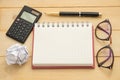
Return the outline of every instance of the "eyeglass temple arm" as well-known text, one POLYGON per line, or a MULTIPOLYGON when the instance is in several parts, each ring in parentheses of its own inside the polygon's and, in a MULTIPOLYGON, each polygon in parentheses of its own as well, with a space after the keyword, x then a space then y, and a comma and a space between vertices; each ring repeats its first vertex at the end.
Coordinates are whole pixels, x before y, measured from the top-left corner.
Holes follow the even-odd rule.
POLYGON ((104 61, 98 64, 99 67, 102 65, 107 61, 108 61, 111 56, 111 50, 109 50, 109 54, 108 58, 104 61))
MULTIPOLYGON (((105 30, 99 26, 98 25, 98 29, 102 30, 103 31, 107 34, 109 35, 109 33, 105 30)), ((110 44, 112 44, 112 38, 110 36, 110 44)))
POLYGON ((105 30, 99 26, 98 25, 98 29, 102 30, 103 31, 107 34, 109 35, 109 33, 105 30))

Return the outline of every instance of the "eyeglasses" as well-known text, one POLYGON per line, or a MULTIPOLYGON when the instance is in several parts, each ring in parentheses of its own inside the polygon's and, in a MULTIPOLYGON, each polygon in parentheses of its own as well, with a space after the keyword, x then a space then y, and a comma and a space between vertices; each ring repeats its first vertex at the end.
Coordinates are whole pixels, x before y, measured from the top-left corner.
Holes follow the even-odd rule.
POLYGON ((110 44, 105 46, 98 50, 96 57, 96 62, 97 60, 98 67, 109 68, 107 69, 112 69, 114 62, 114 54, 112 48, 111 49, 110 45, 112 42, 111 36, 112 32, 112 27, 110 21, 107 19, 103 21, 98 24, 95 30, 95 35, 97 39, 104 41, 110 41, 110 44))

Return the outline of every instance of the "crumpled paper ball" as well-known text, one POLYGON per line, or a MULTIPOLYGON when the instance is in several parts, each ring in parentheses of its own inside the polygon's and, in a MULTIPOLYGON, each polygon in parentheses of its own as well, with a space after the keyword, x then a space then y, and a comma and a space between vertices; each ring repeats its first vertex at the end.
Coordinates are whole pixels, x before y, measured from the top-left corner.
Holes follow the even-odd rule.
POLYGON ((16 45, 13 45, 7 49, 6 56, 6 61, 8 65, 14 64, 18 64, 21 65, 25 63, 26 62, 27 62, 29 55, 28 57, 28 52, 25 46, 22 46, 18 44, 14 44, 16 45))

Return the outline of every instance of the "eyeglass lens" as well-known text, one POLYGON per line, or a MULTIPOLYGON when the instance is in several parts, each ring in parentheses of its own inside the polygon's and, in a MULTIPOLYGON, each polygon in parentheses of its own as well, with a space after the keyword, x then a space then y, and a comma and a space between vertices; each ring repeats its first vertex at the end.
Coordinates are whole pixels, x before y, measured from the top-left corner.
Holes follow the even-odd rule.
POLYGON ((112 49, 108 46, 106 46, 102 48, 98 51, 97 58, 98 65, 99 67, 112 68, 113 63, 114 59, 113 55, 114 57, 112 49))
POLYGON ((104 40, 110 38, 112 31, 111 25, 109 21, 107 20, 104 21, 97 25, 95 32, 96 32, 96 36, 99 40, 100 39, 104 40))
MULTIPOLYGON (((107 46, 106 46, 102 48, 97 52, 96 59, 99 67, 110 68, 108 69, 112 68, 114 60, 114 55, 112 50, 108 44, 107 46)), ((98 24, 95 30, 95 34, 98 39, 103 40, 109 40, 110 37, 112 32, 112 28, 110 23, 109 20, 104 20, 104 21, 98 24)))

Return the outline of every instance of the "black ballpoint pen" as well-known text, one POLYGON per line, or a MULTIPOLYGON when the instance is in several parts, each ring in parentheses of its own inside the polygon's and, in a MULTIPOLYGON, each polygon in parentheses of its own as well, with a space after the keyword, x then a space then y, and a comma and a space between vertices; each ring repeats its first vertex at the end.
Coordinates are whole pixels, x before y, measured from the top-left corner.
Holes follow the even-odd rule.
POLYGON ((49 13, 45 13, 48 15, 55 16, 74 16, 87 17, 97 17, 101 16, 101 13, 97 12, 53 12, 49 13))

